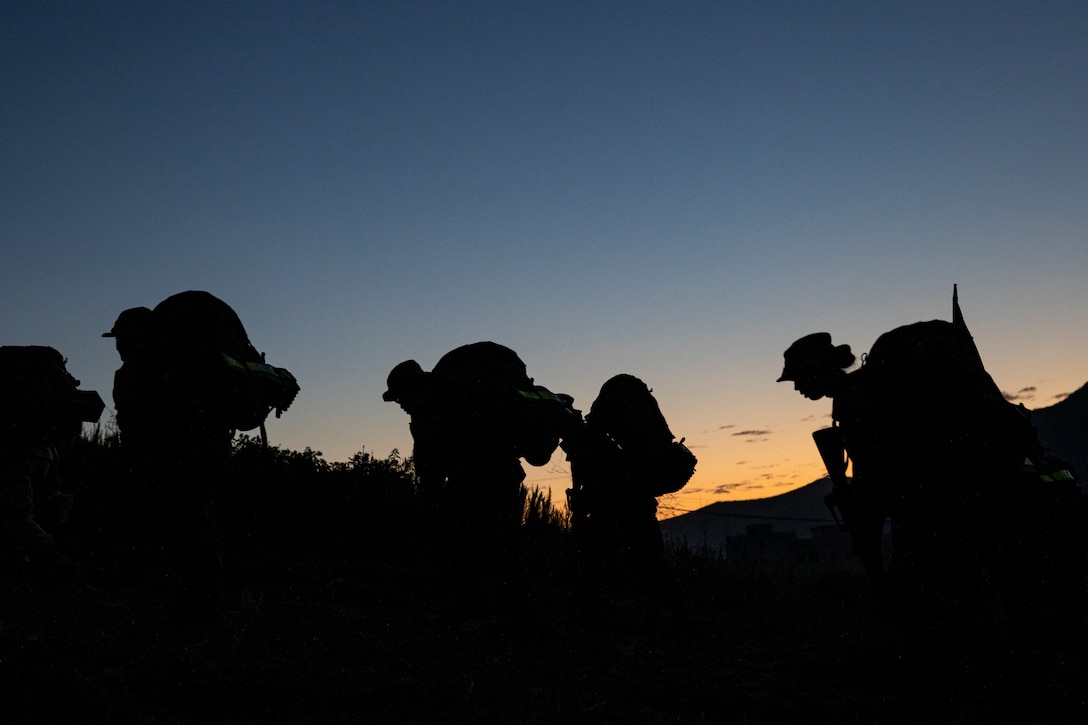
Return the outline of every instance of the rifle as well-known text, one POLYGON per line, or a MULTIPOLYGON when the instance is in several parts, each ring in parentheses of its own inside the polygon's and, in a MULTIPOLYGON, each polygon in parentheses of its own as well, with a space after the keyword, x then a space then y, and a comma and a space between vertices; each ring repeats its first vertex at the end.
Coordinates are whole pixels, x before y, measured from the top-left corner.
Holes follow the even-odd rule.
POLYGON ((882 585, 885 575, 883 557, 880 545, 883 529, 883 516, 872 495, 865 496, 856 481, 852 481, 846 474, 848 462, 841 427, 835 426, 814 431, 812 435, 833 485, 832 492, 825 497, 825 503, 841 529, 850 534, 854 544, 854 553, 859 556, 866 571, 878 587, 882 585))

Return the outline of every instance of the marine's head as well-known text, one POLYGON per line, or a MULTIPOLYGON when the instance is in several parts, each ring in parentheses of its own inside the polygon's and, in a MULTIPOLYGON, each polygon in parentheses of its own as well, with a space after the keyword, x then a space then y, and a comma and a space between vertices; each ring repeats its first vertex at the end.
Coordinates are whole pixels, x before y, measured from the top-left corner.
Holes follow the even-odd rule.
POLYGON ((406 409, 411 406, 412 401, 418 398, 423 389, 424 383, 428 375, 415 360, 407 360, 398 364, 392 369, 387 378, 387 388, 382 397, 385 402, 396 402, 406 409))
POLYGON ((152 312, 148 307, 136 307, 121 311, 110 331, 103 333, 101 337, 119 337, 141 335, 145 334, 152 312))
POLYGON ((833 345, 831 335, 825 331, 807 335, 794 342, 784 353, 784 368, 777 382, 792 381, 796 390, 806 397, 815 400, 834 394, 832 388, 834 381, 840 378, 844 370, 852 365, 855 360, 849 345, 833 345))
POLYGON ((134 351, 142 348, 146 341, 152 314, 151 308, 143 307, 137 307, 124 310, 119 315, 109 332, 103 333, 101 337, 115 338, 117 349, 123 360, 134 351))

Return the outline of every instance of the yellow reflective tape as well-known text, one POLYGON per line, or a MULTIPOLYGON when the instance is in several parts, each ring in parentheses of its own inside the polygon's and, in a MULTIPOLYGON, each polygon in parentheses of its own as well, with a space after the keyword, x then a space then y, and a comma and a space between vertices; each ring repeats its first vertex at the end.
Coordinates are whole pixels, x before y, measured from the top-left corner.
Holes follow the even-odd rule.
POLYGON ((242 372, 245 372, 245 368, 241 363, 225 353, 220 353, 223 360, 229 367, 236 369, 242 372))
POLYGON ((277 368, 262 362, 254 361, 244 363, 239 361, 226 353, 220 352, 221 357, 226 365, 239 373, 257 375, 279 380, 286 379, 291 381, 295 380, 294 376, 288 371, 282 368, 277 368))
POLYGON ((522 397, 535 400, 560 402, 559 397, 555 394, 543 387, 539 387, 533 390, 519 390, 518 393, 522 397))
POLYGON ((275 377, 277 375, 273 367, 264 363, 258 362, 247 362, 245 365, 247 371, 255 373, 261 373, 275 377))

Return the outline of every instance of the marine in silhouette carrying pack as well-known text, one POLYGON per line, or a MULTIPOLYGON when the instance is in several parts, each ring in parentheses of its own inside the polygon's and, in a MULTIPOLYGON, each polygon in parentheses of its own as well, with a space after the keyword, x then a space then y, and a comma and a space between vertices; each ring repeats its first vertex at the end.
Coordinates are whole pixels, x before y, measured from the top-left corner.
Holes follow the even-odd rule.
POLYGON ((579 434, 564 440, 563 447, 571 463, 573 487, 566 492, 578 549, 580 602, 585 617, 595 620, 606 585, 647 594, 675 615, 684 609, 681 588, 665 557, 664 545, 657 517, 657 497, 680 490, 692 478, 697 460, 683 442, 675 439, 649 387, 635 375, 619 374, 605 382, 585 418, 585 423, 579 434))
POLYGON ((18 568, 26 567, 31 574, 63 577, 75 571, 71 562, 57 551, 54 539, 41 525, 63 524, 72 505, 72 497, 61 492, 58 471, 60 457, 67 446, 81 432, 83 423, 97 423, 105 405, 97 392, 80 390, 80 382, 68 372, 65 358, 54 348, 47 346, 2 346, 0 350, 0 535, 5 559, 18 568))
POLYGON ((300 389, 295 377, 285 369, 266 364, 251 342, 237 314, 227 303, 205 291, 186 291, 167 298, 152 309, 134 307, 121 313, 113 328, 102 336, 115 338, 123 363, 115 375, 114 395, 127 479, 122 486, 125 531, 121 549, 130 552, 128 568, 167 572, 177 580, 178 615, 202 621, 219 617, 221 564, 214 500, 223 480, 234 431, 260 428, 271 411, 279 415, 291 405, 300 389))
POLYGON ((520 563, 520 531, 524 506, 524 470, 520 459, 537 466, 547 464, 563 436, 581 421, 571 398, 536 384, 516 351, 495 342, 484 341, 461 346, 443 355, 428 373, 414 359, 399 363, 389 374, 383 400, 399 403, 409 416, 414 442, 413 460, 419 479, 423 529, 431 558, 450 575, 460 596, 452 604, 474 609, 490 600, 484 591, 496 581, 509 604, 520 602, 528 595, 520 563))
POLYGON ((831 397, 833 426, 813 434, 834 486, 828 502, 853 538, 855 549, 877 587, 902 617, 919 680, 927 693, 941 693, 943 685, 936 680, 943 654, 959 633, 974 631, 978 641, 991 641, 999 652, 1022 652, 1058 638, 1040 633, 1034 611, 1061 619, 1064 599, 1084 603, 1086 546, 1083 532, 1088 526, 1088 506, 1069 469, 1046 454, 1031 423, 1029 410, 1008 401, 985 369, 953 293, 953 321, 926 321, 898 327, 878 337, 860 368, 849 371, 855 360, 848 345, 833 345, 829 333, 814 333, 797 340, 786 351, 781 381, 793 381, 795 389, 810 400, 831 397), (891 553, 887 563, 881 548, 885 522, 891 520, 891 553))

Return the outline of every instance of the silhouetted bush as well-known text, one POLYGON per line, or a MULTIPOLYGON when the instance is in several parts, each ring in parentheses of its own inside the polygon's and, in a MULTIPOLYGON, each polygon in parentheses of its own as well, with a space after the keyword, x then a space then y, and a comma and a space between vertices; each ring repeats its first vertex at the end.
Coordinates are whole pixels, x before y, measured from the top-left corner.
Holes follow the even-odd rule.
MULTIPOLYGON (((307 448, 299 452, 264 443, 253 435, 236 436, 225 478, 217 497, 216 510, 226 565, 265 572, 303 562, 345 565, 380 559, 410 566, 417 563, 420 537, 418 484, 412 460, 395 450, 382 459, 362 449, 345 462, 328 462, 321 452, 307 448)), ((121 457, 118 433, 108 426, 97 426, 78 437, 62 455, 65 490, 76 495, 76 507, 66 536, 80 539, 79 546, 88 550, 109 533, 103 530, 115 522, 121 457)), ((553 504, 545 491, 522 488, 525 561, 543 577, 569 566, 564 558, 569 552, 569 514, 553 504)))

